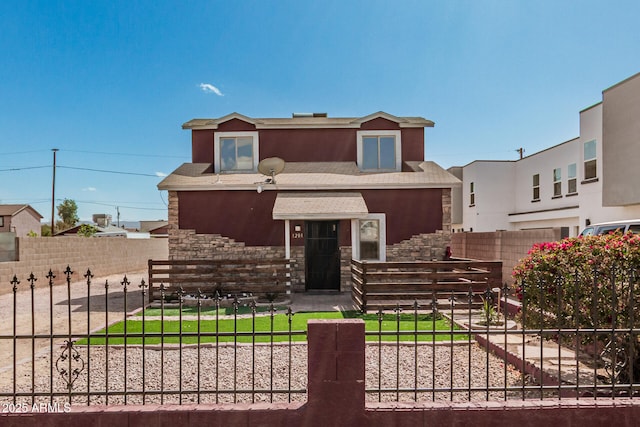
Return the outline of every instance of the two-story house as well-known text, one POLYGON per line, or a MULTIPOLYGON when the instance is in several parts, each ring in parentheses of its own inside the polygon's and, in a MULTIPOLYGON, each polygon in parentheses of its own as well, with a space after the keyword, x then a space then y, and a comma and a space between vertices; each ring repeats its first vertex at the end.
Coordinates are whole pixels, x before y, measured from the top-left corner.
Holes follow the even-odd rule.
POLYGON ((602 101, 580 111, 580 136, 515 161, 478 160, 464 166, 448 169, 463 181, 463 186, 453 192, 453 231, 469 231, 488 232, 498 230, 521 230, 559 227, 564 229, 565 235, 575 236, 587 225, 602 222, 640 218, 640 170, 637 166, 640 162, 640 73, 602 91, 602 101))
POLYGON ((332 290, 348 290, 350 285, 349 265, 351 258, 371 260, 414 259, 441 259, 450 240, 450 192, 460 181, 434 163, 424 160, 424 129, 433 126, 434 122, 418 117, 398 117, 382 112, 358 118, 331 118, 324 113, 295 114, 290 118, 253 118, 235 113, 216 119, 194 119, 182 125, 192 133, 192 162, 183 164, 159 184, 158 189, 169 191, 169 251, 171 259, 269 258, 291 258, 297 261, 293 286, 295 291, 332 290))
POLYGON ((35 209, 29 205, 23 204, 12 204, 10 205, 0 205, 0 233, 15 233, 16 237, 26 237, 31 234, 40 236, 41 230, 41 226, 40 221, 43 217, 35 209))

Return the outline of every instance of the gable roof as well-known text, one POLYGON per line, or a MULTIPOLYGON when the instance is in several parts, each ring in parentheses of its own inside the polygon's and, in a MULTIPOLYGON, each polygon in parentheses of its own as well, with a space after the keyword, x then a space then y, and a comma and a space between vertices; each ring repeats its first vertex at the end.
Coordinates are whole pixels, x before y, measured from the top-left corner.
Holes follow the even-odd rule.
POLYGON ((29 210, 33 215, 39 219, 43 218, 43 216, 28 204, 9 204, 5 205, 0 205, 0 216, 14 216, 20 212, 24 210, 29 210))
POLYGON ((415 127, 419 124, 423 125, 420 127, 433 127, 435 122, 419 117, 398 117, 387 113, 382 111, 377 112, 369 115, 358 119, 354 119, 352 123, 360 125, 367 122, 378 118, 382 118, 399 124, 400 127, 415 127))
POLYGON ((183 129, 201 130, 206 129, 217 129, 219 125, 233 119, 237 119, 253 125, 258 129, 266 129, 271 128, 276 129, 299 128, 359 128, 361 124, 377 118, 383 118, 393 122, 398 123, 400 127, 433 127, 435 122, 419 117, 400 117, 392 115, 381 111, 362 117, 357 118, 351 117, 335 118, 331 117, 307 115, 303 116, 295 116, 288 118, 251 118, 238 113, 234 113, 218 118, 202 119, 193 119, 181 125, 183 129))

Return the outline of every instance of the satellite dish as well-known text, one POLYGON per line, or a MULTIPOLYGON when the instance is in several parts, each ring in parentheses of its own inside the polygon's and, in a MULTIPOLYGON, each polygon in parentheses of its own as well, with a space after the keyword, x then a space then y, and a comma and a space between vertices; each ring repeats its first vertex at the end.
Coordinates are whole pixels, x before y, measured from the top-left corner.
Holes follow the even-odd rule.
POLYGON ((275 184, 275 175, 277 175, 283 171, 285 167, 285 161, 278 157, 269 157, 271 158, 266 158, 259 162, 258 167, 258 171, 264 175, 271 177, 270 183, 275 184))

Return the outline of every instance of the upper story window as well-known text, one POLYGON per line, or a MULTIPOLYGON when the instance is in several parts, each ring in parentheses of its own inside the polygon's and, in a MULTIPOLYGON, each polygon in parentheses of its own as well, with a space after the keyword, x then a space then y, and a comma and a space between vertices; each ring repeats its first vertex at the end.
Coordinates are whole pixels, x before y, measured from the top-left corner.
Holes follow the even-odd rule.
POLYGON ((575 163, 568 165, 567 171, 567 175, 568 179, 567 184, 568 185, 567 192, 569 194, 576 194, 577 192, 577 166, 575 163))
POLYGON ((596 155, 596 140, 592 140, 584 143, 584 179, 586 180, 595 179, 597 176, 597 172, 596 168, 597 164, 596 155))
POLYGON ((475 206, 475 186, 474 182, 470 182, 470 188, 469 186, 470 196, 470 206, 475 206))
POLYGON ((539 174, 534 174, 533 177, 533 187, 532 185, 533 193, 533 200, 531 201, 539 201, 540 199, 540 178, 539 174))
POLYGON ((562 173, 561 172, 561 168, 555 168, 553 172, 553 197, 561 197, 562 195, 561 177, 562 173))
POLYGON ((4 227, 4 217, 2 216, 0 216, 0 227, 4 227))
POLYGON ((216 132, 214 138, 214 168, 216 173, 225 172, 252 172, 256 170, 258 162, 258 132, 216 132))
POLYGON ((401 131, 359 131, 357 134, 357 162, 360 169, 367 171, 401 171, 401 131))

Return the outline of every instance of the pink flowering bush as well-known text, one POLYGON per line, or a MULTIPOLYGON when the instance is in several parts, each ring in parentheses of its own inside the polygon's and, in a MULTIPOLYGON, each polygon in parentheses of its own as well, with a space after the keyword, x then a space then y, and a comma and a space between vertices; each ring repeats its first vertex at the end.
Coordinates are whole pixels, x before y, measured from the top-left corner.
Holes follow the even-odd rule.
POLYGON ((516 282, 516 294, 523 303, 523 308, 531 308, 524 314, 524 321, 536 327, 562 328, 591 327, 630 327, 629 322, 633 320, 634 326, 640 325, 640 305, 636 308, 635 302, 640 300, 640 284, 637 277, 640 265, 640 235, 618 233, 601 236, 589 236, 565 239, 559 242, 549 242, 535 245, 514 269, 513 276, 516 282))
MULTIPOLYGON (((515 294, 523 303, 519 318, 525 328, 559 329, 598 328, 628 328, 640 326, 640 240, 640 235, 618 233, 601 236, 589 236, 565 239, 559 242, 551 242, 534 245, 525 258, 521 259, 514 269, 515 294)), ((599 341, 604 345, 612 340, 616 349, 624 348, 625 354, 640 355, 636 336, 618 334, 614 340, 611 333, 599 334, 580 335, 582 343, 599 341)), ((640 367, 640 359, 632 364, 640 367)), ((640 368, 632 376, 640 376, 640 368)))

